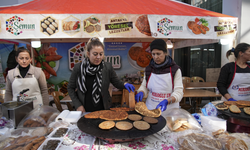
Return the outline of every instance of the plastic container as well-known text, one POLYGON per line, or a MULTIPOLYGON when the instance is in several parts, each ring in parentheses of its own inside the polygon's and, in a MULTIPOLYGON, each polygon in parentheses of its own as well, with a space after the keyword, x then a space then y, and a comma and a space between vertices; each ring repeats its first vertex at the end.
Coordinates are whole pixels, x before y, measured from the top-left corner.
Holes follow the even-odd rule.
POLYGON ((51 132, 48 136, 49 138, 58 139, 62 138, 62 140, 65 136, 65 134, 66 136, 69 131, 69 128, 67 127, 59 127, 57 128, 51 132), (67 131, 59 136, 55 136, 56 133, 58 133, 58 131, 60 128, 64 128, 68 130, 67 131))
POLYGON ((209 131, 214 132, 220 129, 224 129, 225 131, 227 130, 226 126, 227 128, 227 124, 226 120, 216 117, 212 116, 201 116, 201 124, 203 128, 205 131, 209 131))
MULTIPOLYGON (((62 137, 61 139, 51 138, 47 138, 40 146, 37 150, 43 150, 44 147, 47 146, 48 142, 51 141, 58 141, 58 143, 55 149, 56 150, 58 150, 59 147, 63 141, 62 137)), ((51 149, 47 147, 46 149, 51 149)))

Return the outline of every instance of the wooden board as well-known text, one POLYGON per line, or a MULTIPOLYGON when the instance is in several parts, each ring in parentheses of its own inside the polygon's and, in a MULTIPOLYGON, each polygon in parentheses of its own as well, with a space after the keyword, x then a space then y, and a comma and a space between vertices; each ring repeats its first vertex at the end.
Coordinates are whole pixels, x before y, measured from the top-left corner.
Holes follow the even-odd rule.
POLYGON ((131 109, 135 109, 135 96, 134 92, 130 91, 129 96, 129 108, 131 109))

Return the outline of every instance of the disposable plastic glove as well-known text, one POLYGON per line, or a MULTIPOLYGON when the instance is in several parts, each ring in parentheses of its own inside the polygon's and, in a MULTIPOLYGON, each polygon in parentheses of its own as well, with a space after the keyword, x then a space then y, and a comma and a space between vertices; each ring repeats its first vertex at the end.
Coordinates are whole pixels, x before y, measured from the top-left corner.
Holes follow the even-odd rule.
POLYGON ((134 92, 135 88, 132 84, 127 83, 124 85, 125 87, 129 92, 132 91, 134 92))
POLYGON ((229 98, 228 101, 238 101, 232 98, 229 98))
POLYGON ((161 110, 162 112, 166 110, 167 109, 168 101, 166 99, 162 101, 157 105, 156 109, 159 109, 157 108, 161 107, 161 110))
POLYGON ((137 102, 142 101, 143 97, 143 92, 139 92, 139 93, 135 95, 135 99, 137 102))

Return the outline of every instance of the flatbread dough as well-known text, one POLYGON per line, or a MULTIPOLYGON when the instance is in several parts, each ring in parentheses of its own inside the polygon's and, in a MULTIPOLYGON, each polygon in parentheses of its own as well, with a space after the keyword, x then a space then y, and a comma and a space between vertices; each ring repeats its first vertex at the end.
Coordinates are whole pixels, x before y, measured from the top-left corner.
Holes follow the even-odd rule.
POLYGON ((117 122, 115 126, 116 126, 117 129, 122 130, 129 130, 133 128, 133 127, 132 123, 125 121, 119 121, 121 122, 117 122))
POLYGON ((136 121, 134 122, 133 123, 134 127, 138 129, 139 130, 148 130, 150 128, 150 124, 146 123, 148 122, 142 121, 136 121))
POLYGON ((139 115, 137 114, 130 114, 129 116, 128 114, 128 119, 129 119, 133 121, 138 121, 142 119, 143 118, 139 115))
POLYGON ((115 122, 113 121, 103 121, 103 122, 99 124, 99 128, 103 129, 107 129, 105 130, 113 128, 115 126, 115 122))

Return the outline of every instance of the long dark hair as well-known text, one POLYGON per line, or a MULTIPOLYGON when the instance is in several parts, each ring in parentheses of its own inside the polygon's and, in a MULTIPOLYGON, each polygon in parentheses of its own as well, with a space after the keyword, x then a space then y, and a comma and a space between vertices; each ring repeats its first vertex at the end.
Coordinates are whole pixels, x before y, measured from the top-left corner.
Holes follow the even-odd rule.
POLYGON ((29 54, 31 58, 31 52, 27 49, 23 47, 19 47, 16 52, 16 55, 14 56, 18 57, 19 53, 24 52, 30 53, 29 54))
POLYGON ((235 57, 237 58, 240 51, 244 53, 250 46, 249 44, 245 43, 239 43, 236 47, 234 53, 235 57))

